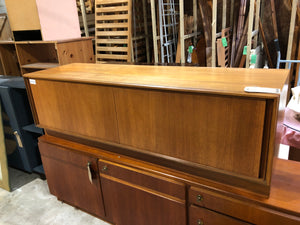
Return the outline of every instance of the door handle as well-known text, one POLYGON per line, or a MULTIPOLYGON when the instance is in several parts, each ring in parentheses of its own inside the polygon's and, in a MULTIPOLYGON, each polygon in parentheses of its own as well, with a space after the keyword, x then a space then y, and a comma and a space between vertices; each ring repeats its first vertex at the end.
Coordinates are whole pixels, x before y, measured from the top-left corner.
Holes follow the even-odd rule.
POLYGON ((14 134, 16 138, 18 146, 21 148, 23 148, 23 146, 20 136, 17 131, 14 131, 14 134))
POLYGON ((87 164, 88 176, 90 183, 93 184, 92 176, 91 167, 91 162, 88 162, 87 164))

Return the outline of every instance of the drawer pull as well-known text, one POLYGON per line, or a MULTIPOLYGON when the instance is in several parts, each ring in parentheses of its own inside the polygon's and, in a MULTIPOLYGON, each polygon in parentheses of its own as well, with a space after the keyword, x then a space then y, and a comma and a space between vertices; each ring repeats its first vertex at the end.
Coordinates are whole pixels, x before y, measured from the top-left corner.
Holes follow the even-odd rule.
POLYGON ((197 195, 197 201, 199 202, 203 201, 203 196, 201 195, 197 195))
POLYGON ((92 177, 91 168, 91 164, 89 161, 87 164, 88 176, 90 183, 93 184, 92 177))
POLYGON ((204 225, 204 222, 200 219, 198 219, 197 224, 200 225, 204 225))
POLYGON ((108 170, 107 164, 106 166, 105 164, 102 168, 102 172, 104 172, 108 170))
POLYGON ((17 131, 14 131, 14 134, 16 138, 18 146, 21 148, 23 148, 22 140, 21 140, 20 136, 17 131))

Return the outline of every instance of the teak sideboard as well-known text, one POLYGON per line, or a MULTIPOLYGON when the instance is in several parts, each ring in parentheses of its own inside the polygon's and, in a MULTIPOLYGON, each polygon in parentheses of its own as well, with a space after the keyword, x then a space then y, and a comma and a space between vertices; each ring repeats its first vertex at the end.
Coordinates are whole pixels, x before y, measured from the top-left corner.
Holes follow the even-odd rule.
POLYGON ((290 197, 299 203, 300 199, 299 193, 286 193, 280 179, 292 179, 291 187, 299 187, 299 179, 289 176, 293 171, 284 171, 281 166, 291 167, 290 163, 275 159, 279 146, 280 128, 286 101, 287 83, 289 74, 289 70, 250 70, 234 69, 101 64, 72 64, 24 75, 24 77, 36 125, 45 129, 46 135, 40 138, 39 145, 45 171, 51 193, 66 202, 110 222, 120 225, 147 224, 222 224, 299 224, 300 205, 287 203, 282 197, 290 197), (280 93, 248 93, 243 90, 247 85, 280 89, 280 93))

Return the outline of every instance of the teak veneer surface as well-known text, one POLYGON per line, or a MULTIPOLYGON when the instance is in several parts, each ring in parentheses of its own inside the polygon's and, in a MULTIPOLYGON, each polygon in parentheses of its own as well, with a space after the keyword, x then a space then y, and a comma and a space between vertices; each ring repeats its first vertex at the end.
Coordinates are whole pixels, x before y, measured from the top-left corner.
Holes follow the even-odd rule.
POLYGON ((210 68, 148 66, 105 64, 72 64, 25 75, 25 82, 27 87, 36 124, 47 130, 128 149, 125 151, 149 155, 186 166, 182 169, 191 173, 221 182, 242 187, 265 196, 269 195, 269 189, 273 156, 278 148, 276 144, 276 128, 285 105, 286 82, 289 74, 289 70, 249 70, 210 68), (282 94, 250 93, 244 92, 245 86, 256 86, 277 88, 282 90, 282 94))
POLYGON ((31 78, 75 82, 101 84, 106 85, 137 87, 143 88, 185 91, 192 92, 202 92, 217 93, 229 95, 251 96, 267 98, 275 98, 278 94, 267 94, 247 93, 243 90, 247 86, 256 86, 282 89, 282 84, 284 84, 289 74, 289 70, 271 70, 255 69, 247 70, 236 68, 210 68, 170 66, 171 67, 161 66, 127 65, 105 64, 96 65, 94 64, 83 64, 79 63, 75 64, 66 65, 48 70, 40 71, 26 75, 25 77, 31 78))

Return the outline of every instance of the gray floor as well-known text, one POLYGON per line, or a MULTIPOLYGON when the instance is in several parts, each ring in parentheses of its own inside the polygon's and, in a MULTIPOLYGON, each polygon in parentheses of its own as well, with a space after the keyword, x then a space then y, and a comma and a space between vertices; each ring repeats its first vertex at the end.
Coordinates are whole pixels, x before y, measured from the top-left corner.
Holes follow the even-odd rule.
MULTIPOLYGON (((32 181, 16 189, 12 192, 8 192, 0 188, 0 225, 110 225, 90 215, 59 201, 55 197, 50 194, 46 181, 35 177, 32 181)), ((27 179, 28 182, 31 178, 29 176, 26 178, 20 178, 20 172, 16 175, 21 180, 27 179)), ((18 186, 23 185, 19 181, 18 186)))

